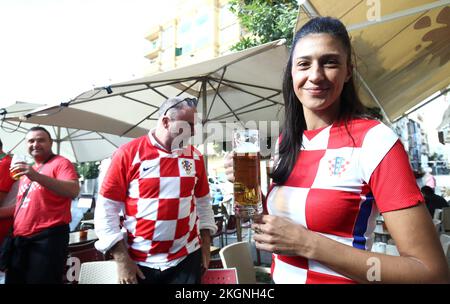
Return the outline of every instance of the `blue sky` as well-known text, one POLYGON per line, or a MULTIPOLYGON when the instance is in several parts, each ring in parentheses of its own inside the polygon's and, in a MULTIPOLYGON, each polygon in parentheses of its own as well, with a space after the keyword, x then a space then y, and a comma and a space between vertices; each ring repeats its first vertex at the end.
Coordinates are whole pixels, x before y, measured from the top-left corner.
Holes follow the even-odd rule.
POLYGON ((57 104, 69 100, 82 92, 97 86, 129 80, 141 76, 150 63, 144 57, 150 48, 150 43, 144 39, 152 25, 169 16, 172 0, 3 0, 0 3, 0 35, 1 39, 0 58, 0 107, 19 101, 50 104, 57 104))

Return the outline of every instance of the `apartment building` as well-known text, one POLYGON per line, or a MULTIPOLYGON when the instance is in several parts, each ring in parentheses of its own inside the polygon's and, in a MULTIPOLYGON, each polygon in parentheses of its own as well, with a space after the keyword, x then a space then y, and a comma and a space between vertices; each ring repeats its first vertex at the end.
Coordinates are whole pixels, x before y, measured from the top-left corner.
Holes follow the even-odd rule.
POLYGON ((151 68, 147 73, 152 74, 199 62, 226 54, 230 52, 230 47, 240 40, 242 32, 236 16, 229 11, 229 7, 228 0, 178 0, 174 10, 173 18, 167 20, 151 29, 146 39, 150 42, 150 51, 145 57, 151 61, 151 68))
POLYGON ((428 138, 428 136, 425 130, 422 126, 423 122, 423 118, 417 114, 413 114, 408 117, 404 117, 393 124, 392 127, 402 142, 409 156, 412 168, 414 171, 418 172, 422 169, 428 166, 428 157, 430 153, 428 138))

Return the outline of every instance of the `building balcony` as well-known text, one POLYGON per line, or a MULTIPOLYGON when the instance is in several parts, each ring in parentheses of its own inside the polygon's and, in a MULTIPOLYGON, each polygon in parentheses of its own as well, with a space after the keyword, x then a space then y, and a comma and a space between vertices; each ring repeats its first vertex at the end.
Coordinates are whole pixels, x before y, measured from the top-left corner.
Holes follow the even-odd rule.
POLYGON ((144 38, 150 41, 153 41, 159 38, 160 36, 161 30, 160 26, 156 26, 150 30, 150 34, 144 38))
POLYGON ((153 49, 146 55, 145 56, 146 58, 150 60, 153 60, 157 58, 158 57, 161 50, 161 49, 162 48, 158 47, 153 49))

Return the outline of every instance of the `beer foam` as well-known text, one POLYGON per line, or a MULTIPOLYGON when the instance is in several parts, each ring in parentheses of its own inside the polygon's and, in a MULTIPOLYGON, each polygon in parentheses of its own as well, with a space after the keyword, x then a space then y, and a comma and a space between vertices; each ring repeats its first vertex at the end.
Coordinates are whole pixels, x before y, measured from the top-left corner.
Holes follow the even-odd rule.
POLYGON ((249 142, 241 142, 238 147, 236 147, 234 151, 237 153, 256 153, 260 152, 260 148, 254 144, 249 142))

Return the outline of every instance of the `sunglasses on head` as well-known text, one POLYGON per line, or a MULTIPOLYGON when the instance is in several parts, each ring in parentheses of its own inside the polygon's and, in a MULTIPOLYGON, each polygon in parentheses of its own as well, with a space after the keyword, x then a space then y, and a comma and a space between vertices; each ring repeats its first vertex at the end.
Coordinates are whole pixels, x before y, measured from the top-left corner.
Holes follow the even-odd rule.
POLYGON ((175 107, 180 104, 180 103, 185 102, 190 106, 192 106, 196 107, 198 103, 198 99, 194 98, 184 98, 184 99, 174 104, 165 110, 164 114, 163 115, 165 116, 169 110, 175 107))

